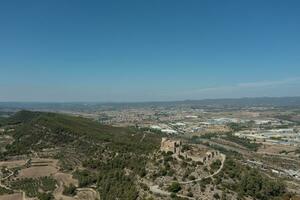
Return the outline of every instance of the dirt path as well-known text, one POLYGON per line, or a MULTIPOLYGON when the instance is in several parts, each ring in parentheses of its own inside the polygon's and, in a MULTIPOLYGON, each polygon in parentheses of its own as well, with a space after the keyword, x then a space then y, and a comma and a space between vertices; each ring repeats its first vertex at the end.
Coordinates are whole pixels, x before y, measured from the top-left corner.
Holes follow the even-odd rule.
MULTIPOLYGON (((150 191, 156 194, 158 194, 164 196, 171 196, 171 193, 163 190, 159 189, 159 186, 157 185, 153 186, 150 186, 150 191)), ((182 198, 186 198, 191 200, 195 200, 195 198, 182 195, 178 194, 175 195, 182 198)))
POLYGON ((145 132, 140 141, 140 142, 144 142, 142 141, 145 139, 146 135, 145 132))
MULTIPOLYGON (((8 195, 4 195, 0 196, 0 200, 11 200, 15 199, 18 200, 18 199, 22 200, 26 200, 26 197, 25 192, 21 191, 18 192, 20 193, 16 193, 8 195)), ((3 184, 2 185, 2 181, 4 181, 8 179, 15 174, 14 173, 14 172, 9 169, 7 169, 11 172, 10 173, 9 175, 5 177, 0 179, 0 187, 5 188, 5 189, 14 191, 13 189, 3 184)), ((22 164, 22 167, 26 166, 29 162, 29 160, 27 160, 23 166, 22 164)))
POLYGON ((65 200, 75 200, 71 197, 68 197, 63 195, 64 186, 62 181, 61 181, 59 182, 58 183, 58 187, 54 190, 53 194, 55 199, 58 200, 64 199, 65 200))
POLYGON ((224 166, 225 160, 226 160, 226 156, 223 154, 221 154, 222 161, 221 159, 221 165, 219 169, 214 173, 208 176, 194 180, 193 181, 179 182, 179 184, 190 184, 192 183, 201 181, 205 179, 211 178, 215 176, 221 172, 224 166))
POLYGON ((7 186, 2 184, 2 181, 6 180, 15 174, 13 173, 15 172, 13 172, 9 170, 10 172, 10 174, 9 175, 5 177, 0 179, 0 187, 4 188, 8 190, 13 190, 11 188, 7 187, 7 186))
POLYGON ((1 187, 8 190, 13 190, 5 185, 3 185, 0 181, 0 187, 1 187))
POLYGON ((100 200, 100 196, 98 192, 91 188, 77 188, 77 195, 73 197, 63 195, 64 187, 64 186, 68 186, 71 184, 78 186, 78 181, 74 179, 73 179, 71 174, 58 173, 54 175, 54 177, 57 181, 58 182, 58 186, 55 190, 53 194, 56 200, 93 200, 98 199, 100 200))
MULTIPOLYGON (((224 166, 225 160, 226 160, 226 156, 223 154, 221 154, 221 158, 222 158, 221 162, 221 166, 220 167, 215 173, 205 177, 191 181, 183 182, 179 182, 179 184, 190 184, 196 182, 198 182, 205 179, 214 177, 215 176, 221 172, 224 166)), ((170 196, 171 194, 170 192, 159 189, 159 186, 157 185, 153 185, 155 186, 150 186, 150 191, 156 194, 162 195, 165 196, 170 196)), ((182 195, 178 194, 176 195, 179 197, 186 198, 191 200, 195 200, 195 198, 182 195)))
POLYGON ((83 199, 86 200, 96 200, 96 199, 100 200, 100 196, 98 192, 91 188, 79 188, 77 189, 78 193, 77 198, 79 200, 83 199))

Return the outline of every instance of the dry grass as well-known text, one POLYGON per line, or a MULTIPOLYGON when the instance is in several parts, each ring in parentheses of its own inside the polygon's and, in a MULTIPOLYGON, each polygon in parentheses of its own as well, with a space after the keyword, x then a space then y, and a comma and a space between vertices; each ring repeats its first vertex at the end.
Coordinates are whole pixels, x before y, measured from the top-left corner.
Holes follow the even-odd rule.
POLYGON ((26 161, 27 160, 17 160, 15 161, 4 161, 0 162, 0 168, 6 166, 4 167, 10 168, 21 167, 25 165, 26 161))
POLYGON ((23 196, 22 193, 15 193, 17 194, 4 195, 0 196, 0 200, 23 200, 23 196))
POLYGON ((29 168, 22 169, 19 173, 18 178, 36 178, 48 176, 51 176, 57 173, 59 169, 58 165, 58 161, 53 159, 33 159, 32 162, 32 166, 29 168))
POLYGON ((295 151, 296 149, 296 147, 292 146, 285 145, 273 144, 269 144, 265 143, 258 149, 258 153, 276 154, 278 154, 283 151, 292 152, 290 151, 295 151))
POLYGON ((76 198, 76 199, 81 200, 91 200, 100 199, 100 197, 98 193, 92 189, 82 189, 80 190, 79 190, 77 195, 76 198))
POLYGON ((52 175, 53 175, 58 172, 58 169, 55 168, 51 166, 42 166, 38 167, 32 167, 24 169, 21 170, 18 176, 18 178, 36 178, 43 177, 47 176, 48 177, 52 175))
POLYGON ((57 173, 52 177, 55 179, 59 182, 63 183, 63 185, 68 186, 71 184, 76 185, 74 186, 78 186, 78 180, 74 179, 71 174, 61 173, 57 173))

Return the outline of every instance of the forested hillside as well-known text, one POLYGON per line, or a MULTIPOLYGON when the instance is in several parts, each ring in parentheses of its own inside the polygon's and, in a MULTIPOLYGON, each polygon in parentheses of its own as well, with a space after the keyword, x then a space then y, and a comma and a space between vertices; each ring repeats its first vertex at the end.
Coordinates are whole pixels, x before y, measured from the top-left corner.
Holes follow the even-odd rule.
POLYGON ((13 116, 5 120, 4 124, 15 127, 13 131, 9 134, 15 139, 13 143, 6 146, 7 151, 2 156, 2 158, 17 155, 27 155, 39 152, 44 152, 50 149, 60 149, 54 156, 60 160, 62 167, 66 170, 73 171, 74 176, 79 180, 80 187, 92 186, 97 188, 101 195, 107 199, 115 199, 121 197, 125 199, 135 199, 138 194, 135 183, 135 179, 139 176, 144 176, 146 171, 144 168, 150 154, 159 148, 160 136, 150 133, 145 133, 135 128, 120 128, 101 125, 98 123, 84 118, 52 113, 22 111, 17 113, 13 116))

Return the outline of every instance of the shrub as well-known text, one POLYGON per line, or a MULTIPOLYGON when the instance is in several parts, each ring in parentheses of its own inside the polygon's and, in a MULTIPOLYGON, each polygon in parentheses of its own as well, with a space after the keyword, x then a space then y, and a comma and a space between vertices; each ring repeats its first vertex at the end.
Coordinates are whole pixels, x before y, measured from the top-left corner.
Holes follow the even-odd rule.
POLYGON ((179 183, 178 182, 174 182, 168 187, 168 191, 173 193, 177 193, 178 192, 182 189, 179 183))
POLYGON ((67 196, 75 196, 76 194, 76 186, 75 186, 72 184, 70 185, 67 187, 68 186, 64 186, 64 189, 63 194, 67 196))

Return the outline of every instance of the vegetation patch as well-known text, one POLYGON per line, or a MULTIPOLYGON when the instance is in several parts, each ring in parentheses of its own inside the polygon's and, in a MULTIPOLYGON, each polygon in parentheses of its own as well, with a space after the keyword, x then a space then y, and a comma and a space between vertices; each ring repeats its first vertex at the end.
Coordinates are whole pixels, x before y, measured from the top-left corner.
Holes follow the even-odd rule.
POLYGON ((0 195, 11 194, 13 194, 13 191, 11 190, 9 190, 0 186, 0 195))
MULTIPOLYGON (((52 113, 21 111, 8 119, 8 122, 15 125, 15 130, 11 133, 15 140, 12 144, 7 145, 7 149, 6 156, 30 154, 32 151, 36 152, 40 152, 44 149, 59 148, 59 152, 65 152, 56 156, 64 166, 64 170, 72 170, 81 163, 86 170, 77 170, 74 174, 74 178, 78 179, 80 187, 96 186, 98 190, 104 199, 114 199, 118 198, 127 199, 135 199, 138 195, 135 183, 138 176, 142 177, 146 175, 145 166, 150 155, 159 148, 161 137, 153 133, 146 133, 136 128, 120 128, 103 125, 88 119, 60 114, 52 113)), ((15 182, 13 187, 27 191, 32 196, 38 196, 38 190, 41 186, 38 179, 26 179, 15 182)), ((36 165, 44 165, 44 163, 36 163, 36 165)))
POLYGON ((240 145, 248 149, 253 151, 257 151, 258 149, 261 145, 262 144, 260 144, 253 142, 250 140, 246 138, 242 138, 235 136, 232 134, 227 134, 225 138, 223 139, 225 139, 240 145))
POLYGON ((53 179, 49 177, 43 177, 41 178, 36 179, 30 178, 26 178, 13 181, 11 184, 12 189, 17 190, 21 190, 25 192, 28 197, 37 197, 42 196, 46 196, 41 194, 44 193, 52 192, 55 190, 56 186, 56 181, 53 179))
POLYGON ((182 189, 179 183, 178 182, 174 182, 168 187, 168 191, 172 193, 176 193, 180 191, 182 189))
POLYGON ((265 200, 276 199, 274 198, 280 197, 286 194, 286 189, 284 183, 279 180, 273 180, 262 174, 258 170, 249 168, 250 167, 243 166, 237 162, 230 158, 225 161, 223 172, 219 174, 217 178, 219 178, 222 186, 227 189, 232 190, 238 193, 238 198, 243 198, 249 196, 256 199, 265 200))
POLYGON ((76 194, 76 186, 75 186, 72 184, 68 185, 70 186, 64 186, 63 195, 70 196, 75 196, 76 194))

